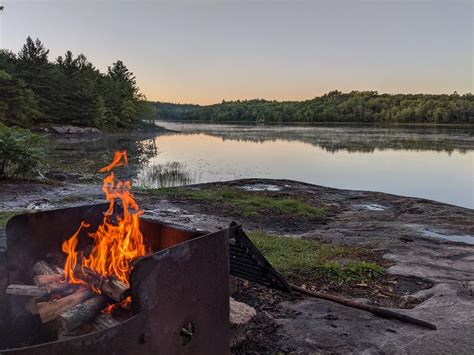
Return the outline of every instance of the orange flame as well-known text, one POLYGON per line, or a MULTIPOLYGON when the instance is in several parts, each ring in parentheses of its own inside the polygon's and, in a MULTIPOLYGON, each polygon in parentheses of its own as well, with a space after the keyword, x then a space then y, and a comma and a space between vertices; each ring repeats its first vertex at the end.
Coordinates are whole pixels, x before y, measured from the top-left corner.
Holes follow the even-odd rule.
MULTIPOLYGON (((87 257, 82 256, 82 270, 86 267, 104 277, 115 276, 121 281, 130 286, 128 279, 131 271, 131 262, 135 259, 146 254, 143 236, 139 228, 139 215, 143 214, 130 191, 131 186, 130 181, 121 182, 115 179, 115 175, 112 171, 104 180, 102 188, 109 203, 109 207, 105 214, 102 222, 95 233, 88 234, 94 240, 91 252, 87 257), (114 214, 114 209, 116 198, 122 201, 123 215, 114 214)), ((64 242, 61 250, 68 255, 65 266, 66 275, 68 280, 73 283, 84 283, 76 274, 77 253, 78 235, 83 227, 89 227, 88 223, 82 222, 80 227, 72 237, 64 242)), ((109 172, 115 167, 127 165, 128 159, 125 151, 117 151, 111 164, 99 170, 99 172, 109 172)))

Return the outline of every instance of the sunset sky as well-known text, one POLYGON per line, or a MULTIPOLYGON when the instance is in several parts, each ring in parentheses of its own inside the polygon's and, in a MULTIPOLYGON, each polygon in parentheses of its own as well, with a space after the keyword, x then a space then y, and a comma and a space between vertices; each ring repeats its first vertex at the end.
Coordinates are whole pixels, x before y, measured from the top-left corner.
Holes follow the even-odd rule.
POLYGON ((50 60, 70 49, 75 54, 84 53, 94 65, 102 71, 119 58, 135 73, 139 87, 148 99, 173 102, 208 104, 227 100, 261 98, 281 100, 300 100, 318 96, 330 90, 374 90, 391 93, 464 93, 473 91, 473 1, 437 0, 415 1, 402 0, 394 1, 224 1, 88 1, 40 1, 0 0, 5 9, 0 15, 0 47, 18 52, 28 35, 40 38, 50 50, 50 60))

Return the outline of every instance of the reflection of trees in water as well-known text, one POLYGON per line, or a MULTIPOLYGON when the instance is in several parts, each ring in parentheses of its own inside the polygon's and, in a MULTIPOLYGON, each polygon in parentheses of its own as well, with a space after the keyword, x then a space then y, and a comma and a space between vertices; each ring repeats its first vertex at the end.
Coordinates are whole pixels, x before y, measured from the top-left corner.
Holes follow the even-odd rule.
POLYGON ((190 184, 194 181, 187 170, 186 165, 178 162, 168 162, 164 164, 153 164, 143 169, 134 182, 135 185, 146 188, 151 188, 172 187, 190 184))
POLYGON ((227 140, 233 140, 245 142, 255 142, 262 143, 268 141, 296 141, 311 144, 333 153, 342 150, 350 152, 362 152, 369 153, 378 150, 405 150, 428 151, 439 151, 451 153, 455 151, 463 153, 474 150, 473 129, 465 128, 435 127, 412 127, 406 128, 394 127, 388 128, 368 126, 348 127, 279 127, 237 126, 225 127, 214 125, 207 129, 205 125, 193 125, 189 128, 183 125, 183 133, 190 134, 205 134, 227 140))
POLYGON ((82 177, 79 181, 99 181, 103 178, 103 174, 97 174, 98 169, 110 163, 113 157, 114 151, 119 150, 126 149, 129 160, 129 168, 118 168, 116 172, 120 179, 135 179, 140 168, 148 163, 149 159, 157 154, 153 141, 152 136, 141 134, 127 133, 129 134, 104 134, 94 137, 82 137, 78 136, 74 137, 56 136, 49 137, 49 153, 50 169, 66 171, 77 173, 81 173, 82 177))

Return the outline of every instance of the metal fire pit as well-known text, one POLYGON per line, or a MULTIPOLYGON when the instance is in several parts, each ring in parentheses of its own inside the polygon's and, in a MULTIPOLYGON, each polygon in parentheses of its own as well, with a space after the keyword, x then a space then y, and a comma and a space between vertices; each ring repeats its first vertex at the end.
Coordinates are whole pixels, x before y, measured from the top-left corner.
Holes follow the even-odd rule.
MULTIPOLYGON (((132 306, 133 317, 109 329, 91 333, 66 340, 58 341, 52 327, 41 323, 38 316, 30 314, 25 308, 28 297, 6 297, 9 304, 7 314, 0 314, 1 319, 8 321, 8 332, 0 335, 3 348, 0 353, 31 354, 56 354, 60 353, 75 354, 93 353, 142 354, 224 354, 229 352, 229 240, 237 231, 237 226, 214 233, 205 233, 156 221, 141 219, 140 227, 146 241, 155 253, 136 260, 131 276, 132 306), (183 333, 183 326, 189 331, 183 333)), ((82 220, 91 223, 89 230, 95 230, 102 219, 102 214, 109 204, 101 204, 20 215, 12 218, 7 225, 7 267, 0 280, 10 284, 33 284, 33 265, 37 260, 61 257, 61 244, 73 234, 82 220)), ((79 250, 85 247, 93 241, 84 234, 80 238, 79 250)))

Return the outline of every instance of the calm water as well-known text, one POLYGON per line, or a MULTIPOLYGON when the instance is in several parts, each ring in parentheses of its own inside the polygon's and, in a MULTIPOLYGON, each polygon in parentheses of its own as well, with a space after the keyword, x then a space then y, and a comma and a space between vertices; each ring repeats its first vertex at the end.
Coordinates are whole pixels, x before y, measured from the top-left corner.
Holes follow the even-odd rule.
POLYGON ((474 208, 474 142, 472 129, 427 128, 390 128, 335 126, 322 126, 314 127, 192 124, 157 122, 161 125, 181 133, 160 136, 153 138, 158 152, 139 172, 136 182, 141 185, 155 186, 185 183, 195 183, 251 177, 278 178, 292 179, 331 187, 380 191, 409 196, 417 196, 467 207, 474 208))
POLYGON ((105 135, 94 142, 69 141, 55 144, 53 155, 66 166, 75 166, 83 173, 84 166, 91 165, 91 173, 110 160, 112 149, 126 148, 129 152, 131 165, 129 176, 135 184, 145 187, 159 187, 252 177, 292 179, 331 187, 353 189, 379 191, 401 195, 421 197, 466 207, 474 208, 474 130, 469 128, 423 127, 326 126, 272 126, 193 124, 158 122, 158 124, 179 132, 162 134, 155 136, 105 135))

